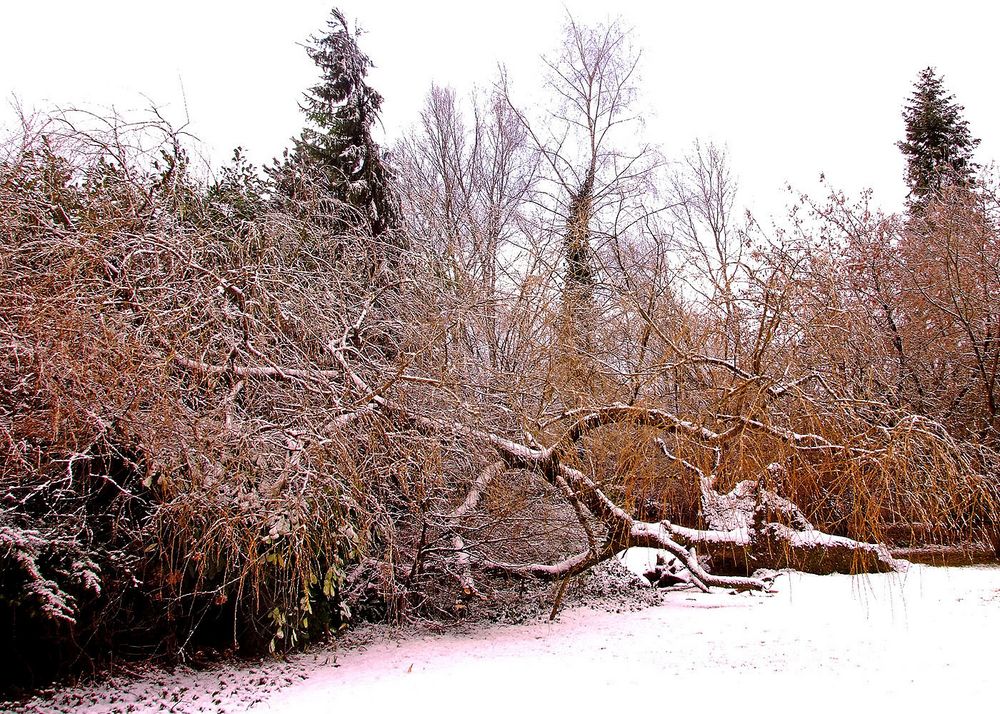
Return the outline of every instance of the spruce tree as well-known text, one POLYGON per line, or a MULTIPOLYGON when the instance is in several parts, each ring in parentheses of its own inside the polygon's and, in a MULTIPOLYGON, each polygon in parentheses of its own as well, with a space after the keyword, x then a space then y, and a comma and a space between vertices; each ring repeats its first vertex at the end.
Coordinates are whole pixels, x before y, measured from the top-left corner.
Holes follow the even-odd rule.
POLYGON ((932 67, 926 67, 920 74, 902 114, 905 123, 906 139, 897 143, 907 160, 906 180, 910 190, 909 199, 912 207, 921 207, 949 186, 968 187, 973 185, 978 165, 973 162, 973 152, 981 140, 972 137, 968 123, 963 117, 964 107, 955 102, 955 96, 946 92, 942 80, 932 67))
POLYGON ((382 150, 372 138, 372 129, 379 117, 383 97, 366 83, 367 71, 374 65, 361 50, 342 13, 334 8, 328 21, 326 33, 311 38, 306 50, 321 72, 320 81, 307 92, 300 107, 306 116, 306 126, 294 143, 294 148, 286 163, 312 170, 320 177, 324 189, 341 204, 343 221, 361 228, 374 237, 385 240, 385 234, 398 224, 398 206, 382 150))

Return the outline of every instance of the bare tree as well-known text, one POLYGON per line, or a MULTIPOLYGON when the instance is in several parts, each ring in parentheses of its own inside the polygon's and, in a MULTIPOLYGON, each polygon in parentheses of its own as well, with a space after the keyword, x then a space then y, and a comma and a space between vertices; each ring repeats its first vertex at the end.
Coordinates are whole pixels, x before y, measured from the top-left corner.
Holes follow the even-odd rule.
POLYGON ((561 338, 570 349, 561 357, 568 381, 562 390, 569 401, 576 399, 572 394, 592 392, 587 364, 599 349, 591 338, 603 307, 594 300, 603 278, 602 263, 614 259, 616 243, 630 240, 631 234, 642 230, 644 220, 655 211, 651 206, 651 178, 659 160, 655 151, 638 138, 641 120, 636 112, 638 53, 630 44, 628 30, 616 22, 605 25, 585 26, 568 17, 562 45, 556 53, 544 58, 546 89, 553 101, 547 118, 535 118, 517 104, 506 75, 501 76, 500 90, 538 150, 544 169, 533 198, 548 216, 548 228, 560 237, 562 315, 560 319, 561 338), (606 250, 613 255, 601 257, 606 250))
POLYGON ((933 357, 952 361, 961 371, 949 375, 948 403, 935 405, 942 415, 955 421, 958 416, 970 432, 992 444, 997 443, 1000 412, 1000 307, 997 303, 997 294, 1000 289, 1000 263, 998 259, 998 227, 995 221, 997 197, 984 187, 976 192, 956 188, 927 203, 924 212, 905 226, 900 239, 900 263, 906 278, 904 288, 909 294, 911 332, 926 335, 927 342, 946 350, 946 355, 935 353, 933 357))
POLYGON ((741 285, 745 286, 743 257, 747 230, 735 224, 736 182, 732 175, 725 150, 711 143, 703 144, 697 141, 670 178, 671 209, 678 235, 679 248, 694 273, 689 287, 701 295, 706 304, 719 312, 725 327, 720 357, 738 362, 743 356, 742 313, 738 298, 741 285))

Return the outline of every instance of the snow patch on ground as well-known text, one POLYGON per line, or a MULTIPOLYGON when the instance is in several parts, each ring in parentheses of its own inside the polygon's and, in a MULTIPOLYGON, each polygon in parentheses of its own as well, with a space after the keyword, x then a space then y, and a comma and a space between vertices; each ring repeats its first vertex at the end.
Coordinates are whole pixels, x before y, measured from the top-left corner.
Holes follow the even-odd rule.
MULTIPOLYGON (((188 675, 182 696, 162 692, 145 680, 88 690, 64 690, 58 700, 34 700, 26 711, 225 711, 229 712, 440 711, 594 710, 610 706, 662 710, 692 707, 701 710, 753 705, 763 710, 825 712, 874 709, 924 711, 970 705, 978 709, 996 700, 995 657, 987 656, 1000 642, 1000 567, 934 568, 915 566, 905 573, 862 576, 782 574, 772 594, 713 592, 705 594, 689 589, 663 591, 661 605, 636 611, 610 612, 606 606, 568 608, 553 622, 542 620, 519 626, 475 626, 464 632, 445 631, 376 638, 349 651, 315 653, 295 658, 278 677, 230 668, 188 675), (79 698, 79 706, 69 706, 67 692, 79 698), (192 691, 212 699, 191 700, 192 691)), ((634 554, 623 559, 628 563, 650 554, 634 554)))

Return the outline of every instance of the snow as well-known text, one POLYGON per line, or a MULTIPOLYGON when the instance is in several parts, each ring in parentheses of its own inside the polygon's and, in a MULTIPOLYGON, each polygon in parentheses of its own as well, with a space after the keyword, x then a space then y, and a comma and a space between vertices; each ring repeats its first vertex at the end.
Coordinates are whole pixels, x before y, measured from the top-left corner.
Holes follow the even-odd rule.
POLYGON ((670 539, 676 536, 681 536, 693 542, 708 543, 727 543, 735 545, 746 546, 750 541, 750 529, 746 527, 738 528, 731 530, 700 530, 671 524, 669 528, 665 528, 662 524, 655 524, 655 527, 662 537, 670 539))
POLYGON ((584 707, 587 711, 621 704, 658 709, 690 706, 702 711, 740 701, 771 702, 765 708, 805 707, 810 711, 841 711, 846 707, 912 707, 921 712, 937 706, 990 701, 994 693, 994 661, 981 655, 1000 640, 1000 570, 913 568, 909 574, 867 577, 786 575, 778 580, 779 593, 772 596, 684 591, 669 593, 664 606, 622 614, 583 609, 569 611, 557 622, 507 628, 471 636, 430 637, 402 643, 384 643, 340 659, 340 667, 319 672, 308 681, 279 693, 252 711, 269 712, 359 711, 377 702, 380 712, 467 708, 484 712, 538 709, 584 707))
MULTIPOLYGON (((629 570, 640 578, 647 572, 655 567, 658 556, 662 558, 666 564, 677 560, 667 551, 658 549, 641 547, 634 547, 618 554, 619 561, 629 570)), ((664 537, 669 537, 669 534, 664 533, 664 537)))
MULTIPOLYGON (((220 701, 226 712, 445 711, 595 710, 612 706, 658 711, 688 707, 703 711, 744 705, 763 710, 821 712, 879 709, 920 712, 969 705, 991 711, 996 692, 995 659, 988 655, 1000 641, 1000 567, 935 568, 913 565, 907 572, 864 576, 781 574, 771 595, 717 591, 705 594, 689 589, 665 590, 662 605, 639 610, 577 608, 564 610, 557 620, 502 627, 477 626, 469 631, 415 634, 403 639, 383 638, 352 650, 302 656, 295 665, 297 677, 282 689, 254 692, 251 677, 229 684, 241 694, 220 701)), ((160 711, 159 694, 136 684, 131 699, 140 711, 160 711)), ((650 552, 627 553, 623 561, 635 569, 646 566, 650 552)), ((172 701, 162 710, 199 711, 198 702, 172 701)), ((109 707, 88 706, 83 711, 110 711, 109 707)))

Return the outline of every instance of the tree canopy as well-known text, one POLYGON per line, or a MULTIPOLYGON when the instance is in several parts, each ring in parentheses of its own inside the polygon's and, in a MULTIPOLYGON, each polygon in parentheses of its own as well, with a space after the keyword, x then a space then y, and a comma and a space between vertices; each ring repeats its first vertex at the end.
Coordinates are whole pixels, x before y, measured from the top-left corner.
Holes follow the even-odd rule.
POLYGON ((981 141, 971 135, 968 122, 963 116, 964 107, 955 101, 955 96, 947 92, 940 77, 932 66, 921 71, 902 114, 905 123, 906 139, 897 143, 907 160, 906 180, 909 187, 911 204, 921 205, 949 186, 971 186, 978 166, 973 162, 973 152, 981 141))
POLYGON ((322 73, 319 82, 306 92, 301 107, 308 122, 295 142, 292 160, 317 169, 328 191, 340 202, 359 214, 351 223, 360 223, 374 237, 380 237, 398 222, 397 202, 390 186, 389 172, 381 149, 372 137, 372 128, 378 120, 383 98, 366 81, 368 70, 374 65, 357 45, 357 33, 352 33, 343 14, 334 8, 324 34, 312 37, 306 51, 322 73))

